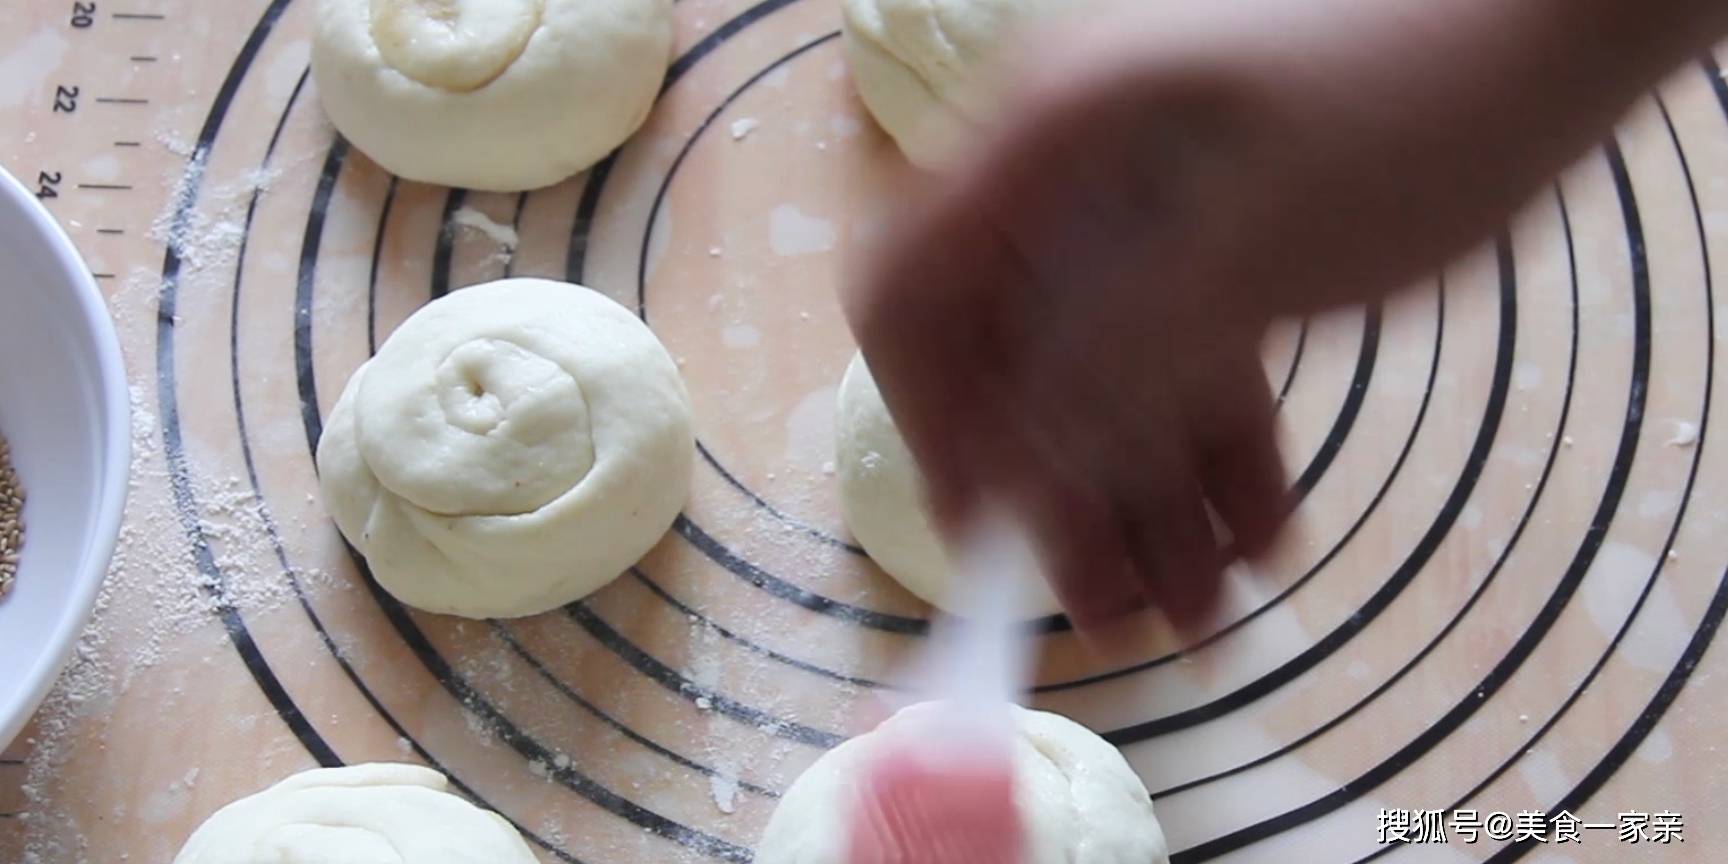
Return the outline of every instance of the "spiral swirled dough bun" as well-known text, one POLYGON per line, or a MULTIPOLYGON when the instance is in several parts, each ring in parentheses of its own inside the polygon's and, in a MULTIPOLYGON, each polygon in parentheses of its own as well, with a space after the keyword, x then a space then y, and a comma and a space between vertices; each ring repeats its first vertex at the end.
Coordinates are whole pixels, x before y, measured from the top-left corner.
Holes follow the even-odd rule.
POLYGON ((843 46, 856 88, 870 112, 912 163, 931 170, 952 167, 964 156, 967 144, 997 112, 994 68, 1011 34, 1037 16, 1053 12, 1076 14, 1070 9, 1085 0, 843 0, 843 46))
MULTIPOLYGON (((843 376, 837 395, 837 471, 840 487, 843 518, 855 539, 881 569, 922 600, 951 611, 965 613, 950 604, 954 575, 942 543, 924 507, 921 475, 887 408, 861 353, 855 353, 843 376)), ((1048 584, 1030 574, 1019 588, 1022 605, 1018 611, 1026 617, 1054 614, 1061 606, 1048 584)))
POLYGON ((305 771, 219 809, 190 836, 173 864, 536 864, 537 860, 513 826, 497 814, 477 807, 447 790, 447 779, 437 771, 415 765, 376 763, 305 771))
POLYGON ((646 118, 668 67, 672 41, 672 0, 322 0, 313 38, 312 73, 326 113, 340 132, 386 170, 412 180, 493 191, 519 191, 553 184, 594 164, 623 142, 646 118))
MULTIPOLYGON (((1023 864, 1168 864, 1168 847, 1150 797, 1141 780, 1118 751, 1095 733, 1061 715, 1010 706, 1015 729, 1011 757, 1015 782, 1014 796, 1024 837, 1023 864)), ((755 854, 754 864, 846 864, 849 822, 857 803, 851 798, 866 779, 867 767, 889 746, 916 749, 917 741, 947 706, 928 702, 906 707, 870 732, 852 739, 820 756, 787 790, 767 824, 755 854)))
POLYGON ((402 602, 426 610, 479 618, 534 615, 583 597, 609 582, 648 551, 666 531, 687 499, 694 448, 688 398, 675 364, 645 324, 623 306, 586 287, 542 279, 514 278, 464 288, 434 301, 411 315, 351 377, 329 416, 317 452, 322 497, 341 533, 364 555, 378 583, 402 602))

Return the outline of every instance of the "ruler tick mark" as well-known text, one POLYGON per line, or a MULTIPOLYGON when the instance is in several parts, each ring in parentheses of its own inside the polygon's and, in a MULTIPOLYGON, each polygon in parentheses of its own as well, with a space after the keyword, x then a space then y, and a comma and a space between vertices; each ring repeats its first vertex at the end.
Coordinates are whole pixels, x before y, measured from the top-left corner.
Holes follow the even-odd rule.
POLYGON ((138 55, 136 56, 130 56, 129 61, 137 63, 150 63, 157 62, 158 58, 156 56, 144 55, 138 55))
POLYGON ((92 273, 92 276, 97 279, 111 279, 115 277, 115 274, 109 273, 92 273))
POLYGON ((124 235, 124 229, 112 228, 97 228, 96 231, 98 234, 111 235, 124 235))
POLYGON ((159 13, 143 13, 117 12, 112 14, 112 19, 121 20, 160 21, 165 19, 166 15, 159 13))
POLYGON ((96 103, 110 104, 141 105, 148 104, 148 100, 143 98, 129 97, 96 97, 96 103))
POLYGON ((78 183, 76 188, 91 190, 104 190, 127 191, 133 189, 131 185, 119 184, 89 183, 78 183))
POLYGON ((122 147, 137 147, 141 146, 141 142, 135 141, 115 141, 113 146, 122 147))

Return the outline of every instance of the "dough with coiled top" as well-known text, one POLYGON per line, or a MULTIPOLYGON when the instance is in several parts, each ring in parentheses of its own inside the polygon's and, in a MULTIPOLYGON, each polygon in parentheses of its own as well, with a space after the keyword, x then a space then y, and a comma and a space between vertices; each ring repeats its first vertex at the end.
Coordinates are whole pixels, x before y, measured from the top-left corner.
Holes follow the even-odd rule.
POLYGON ((435 770, 413 765, 376 763, 305 771, 220 809, 193 833, 174 860, 174 864, 534 864, 538 861, 515 829, 501 817, 447 791, 447 779, 435 770))
MULTIPOLYGON (((921 474, 890 413, 861 353, 855 353, 843 376, 837 396, 837 467, 844 520, 853 537, 882 570, 919 598, 948 611, 964 614, 969 610, 955 608, 953 599, 964 594, 954 590, 955 571, 923 503, 921 474)), ((1028 618, 1055 614, 1061 607, 1049 585, 1031 571, 1019 575, 1017 615, 1028 618)))
POLYGON ((575 601, 611 581, 655 545, 687 499, 694 449, 688 398, 671 356, 641 320, 614 301, 581 285, 518 277, 465 288, 432 302, 409 317, 350 379, 329 417, 317 451, 322 499, 342 533, 365 556, 378 583, 402 602, 422 609, 480 618, 531 615, 575 601))
MULTIPOLYGON (((1168 848, 1146 787, 1120 753, 1100 736, 1061 715, 1010 706, 1014 727, 1011 756, 1015 786, 1014 795, 1024 839, 1023 864, 1169 864, 1168 848)), ((949 722, 939 713, 952 707, 928 701, 905 708, 868 733, 852 739, 822 755, 786 790, 756 849, 755 864, 846 864, 850 822, 873 760, 892 749, 914 747, 934 723, 949 722)))
POLYGON ((1012 35, 1041 15, 1057 12, 1071 15, 1088 0, 843 0, 843 41, 854 84, 870 112, 913 164, 929 169, 953 168, 967 152, 967 145, 998 112, 1001 55, 1012 35))
POLYGON ((311 69, 323 107, 338 131, 385 169, 411 180, 493 191, 516 191, 551 185, 600 161, 640 126, 653 104, 669 63, 672 40, 672 0, 322 0, 315 24, 311 69))

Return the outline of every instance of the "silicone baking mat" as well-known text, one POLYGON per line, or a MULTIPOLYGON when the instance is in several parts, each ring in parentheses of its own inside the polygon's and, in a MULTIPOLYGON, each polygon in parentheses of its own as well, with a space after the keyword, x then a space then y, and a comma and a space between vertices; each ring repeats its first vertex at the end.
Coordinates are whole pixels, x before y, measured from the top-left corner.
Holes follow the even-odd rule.
MULTIPOLYGON (((196 823, 227 801, 311 765, 398 759, 429 764, 517 825, 548 862, 744 861, 779 795, 806 764, 858 728, 926 627, 930 611, 879 574, 851 542, 838 516, 832 454, 832 395, 852 346, 835 301, 840 262, 874 230, 864 206, 898 156, 853 95, 839 45, 836 0, 679 0, 676 55, 655 113, 624 149, 580 178, 524 195, 479 194, 395 180, 332 133, 306 70, 313 1, 26 0, 0 8, 0 159, 41 196, 83 249, 119 321, 133 388, 135 474, 126 527, 99 613, 61 687, 0 769, 0 861, 167 861, 196 823), (317 504, 312 448, 343 381, 405 315, 431 298, 507 273, 587 283, 639 311, 680 362, 694 401, 700 451, 691 501, 663 543, 609 588, 555 613, 509 622, 460 621, 404 609, 369 581, 317 504)), ((1688 65, 1482 249, 1385 305, 1280 325, 1265 349, 1300 504, 1290 543, 1255 572, 1233 571, 1228 609, 1210 637, 1184 647, 1152 622, 1149 651, 1133 665, 1096 666, 1060 621, 1041 622, 1036 705, 1071 715, 1118 744, 1149 785, 1179 861, 1511 860, 1718 860, 1728 836, 1719 824, 1724 652, 1709 650, 1728 603, 1728 464, 1716 439, 1717 281, 1728 252, 1728 84, 1711 57, 1688 65), (1518 812, 1564 810, 1581 818, 1581 842, 1513 842, 1518 812), (1382 845, 1410 821, 1440 810, 1450 844, 1382 845)))

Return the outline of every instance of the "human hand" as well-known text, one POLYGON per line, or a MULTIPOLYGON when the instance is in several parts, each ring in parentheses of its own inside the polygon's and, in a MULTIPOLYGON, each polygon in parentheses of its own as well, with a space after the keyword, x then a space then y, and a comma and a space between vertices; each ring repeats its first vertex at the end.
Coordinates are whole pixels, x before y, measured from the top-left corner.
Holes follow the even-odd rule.
POLYGON ((989 497, 1016 508, 1037 534, 1059 597, 1082 628, 1152 604, 1180 627, 1195 628, 1216 604, 1222 545, 1250 556, 1268 549, 1285 514, 1284 474, 1272 435, 1272 401, 1258 361, 1259 340, 1271 319, 1379 296, 1436 266, 1493 230, 1511 209, 1604 131, 1635 94, 1695 46, 1700 0, 1666 0, 1648 7, 1611 0, 1435 3, 1424 0, 1234 0, 1216 3, 1139 0, 1038 34, 1035 50, 1020 51, 1003 119, 969 165, 897 207, 889 235, 845 296, 849 320, 886 400, 925 475, 937 521, 952 533, 989 497), (1234 542, 1214 537, 1208 506, 1234 542))

